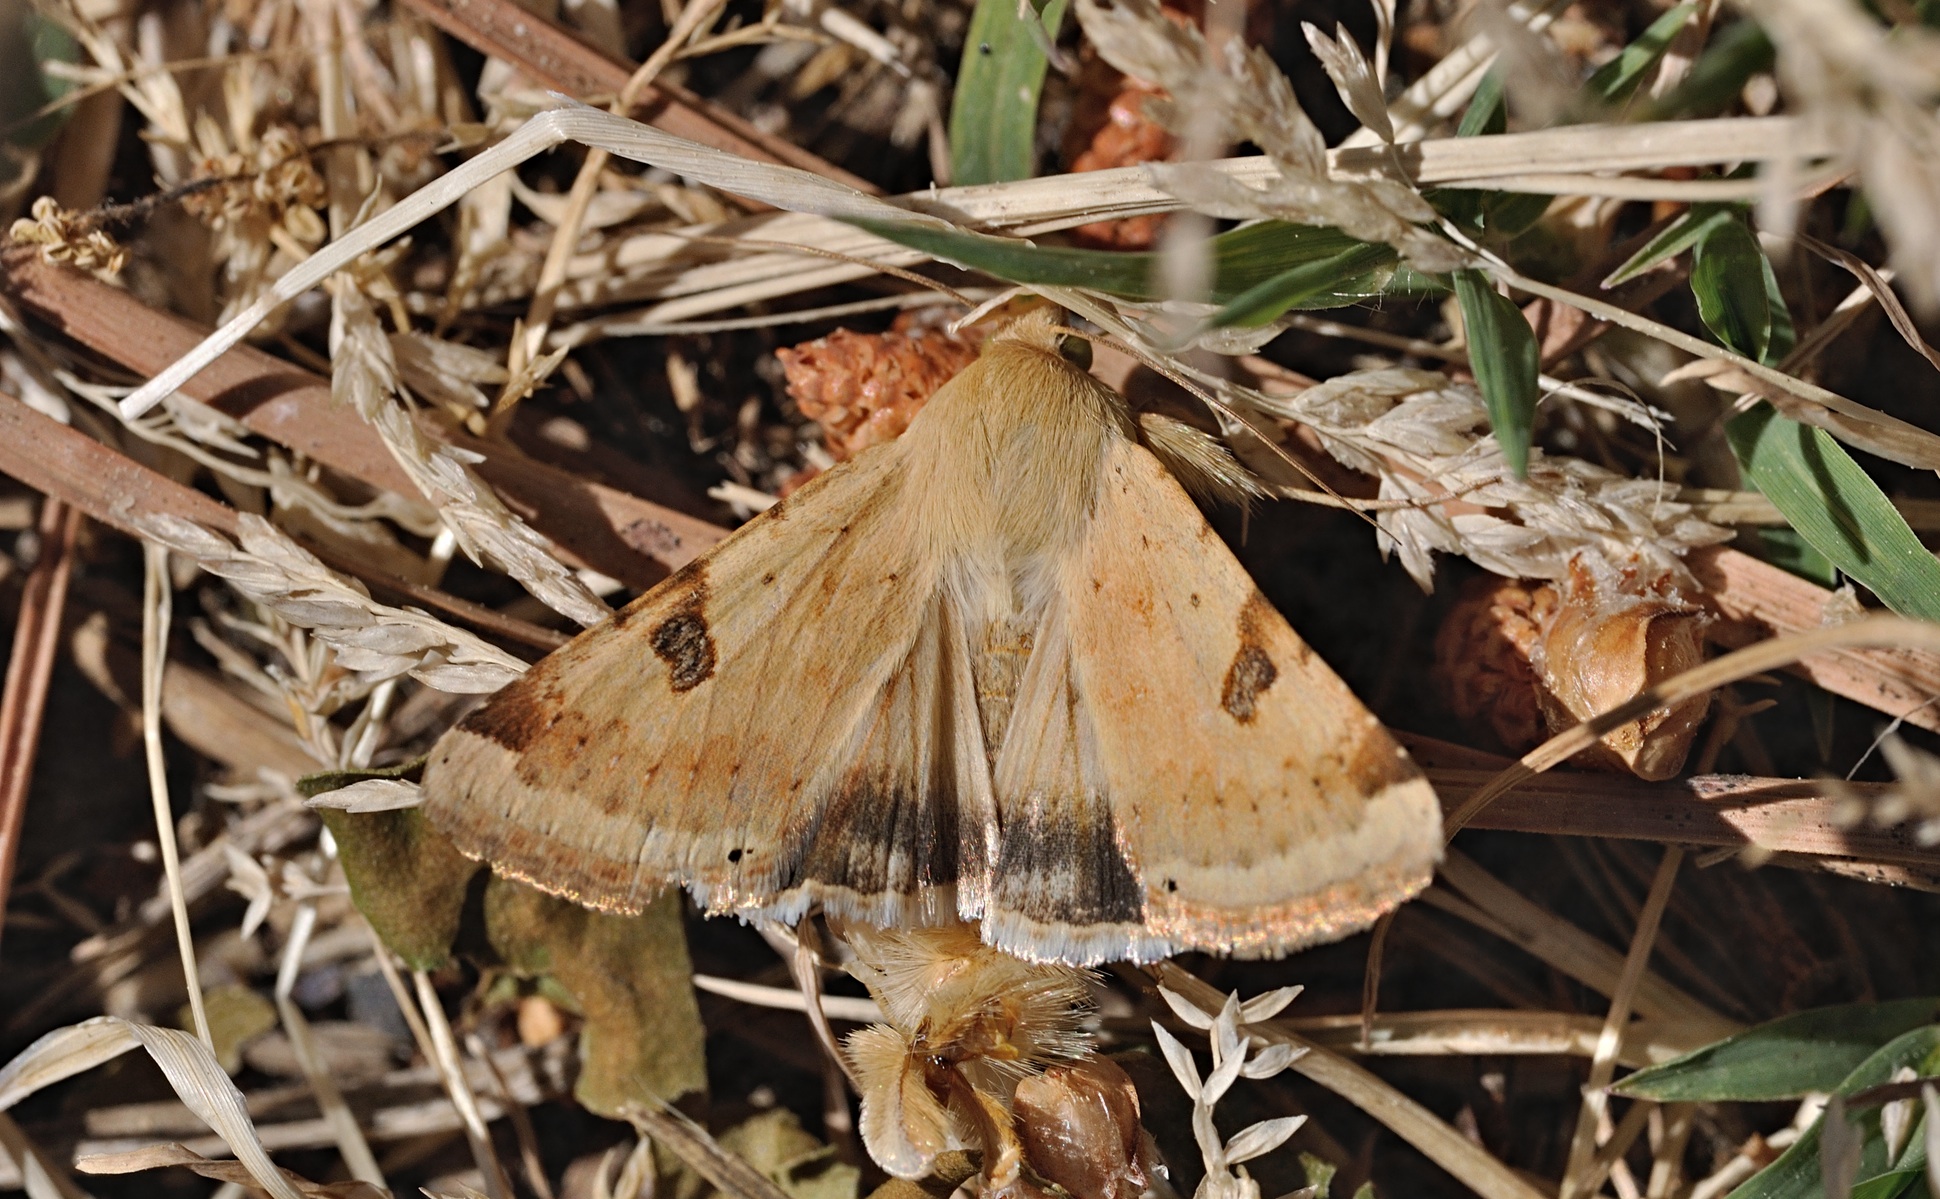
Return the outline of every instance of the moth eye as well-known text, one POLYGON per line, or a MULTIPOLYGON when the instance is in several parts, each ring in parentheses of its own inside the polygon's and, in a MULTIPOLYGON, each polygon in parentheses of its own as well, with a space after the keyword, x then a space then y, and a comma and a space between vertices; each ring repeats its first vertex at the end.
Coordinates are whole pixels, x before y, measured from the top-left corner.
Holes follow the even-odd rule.
POLYGON ((1084 338, 1072 335, 1067 335, 1060 338, 1058 348, 1059 355, 1081 370, 1089 370, 1092 364, 1093 355, 1091 342, 1084 338))

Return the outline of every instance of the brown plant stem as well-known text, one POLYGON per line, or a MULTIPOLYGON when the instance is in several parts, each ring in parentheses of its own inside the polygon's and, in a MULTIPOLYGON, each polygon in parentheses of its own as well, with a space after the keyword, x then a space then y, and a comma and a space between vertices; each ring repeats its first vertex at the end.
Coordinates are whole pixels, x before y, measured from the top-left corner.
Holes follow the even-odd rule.
MULTIPOLYGON (((405 0, 405 5, 472 48, 514 63, 525 75, 546 86, 590 102, 620 95, 633 69, 613 59, 511 0, 405 0)), ((882 190, 781 137, 766 133, 738 116, 678 85, 658 82, 640 90, 626 115, 673 134, 746 158, 792 166, 818 174, 872 195, 882 190)))
POLYGON ((0 707, 0 931, 4 931, 5 910, 17 859, 52 669, 55 662, 81 514, 79 510, 52 498, 44 501, 37 526, 40 542, 39 556, 25 582, 0 707))
MULTIPOLYGON (((519 515, 552 540, 571 564, 588 566, 637 588, 650 586, 725 536, 727 531, 708 521, 575 476, 526 457, 511 446, 467 437, 424 417, 432 435, 485 457, 475 468, 519 515)), ((259 350, 241 345, 221 356, 183 388, 184 395, 217 408, 255 432, 368 485, 414 498, 418 493, 373 429, 331 399, 328 380, 259 350)), ((17 251, 0 254, 0 284, 27 312, 141 377, 152 377, 192 349, 208 332, 189 321, 149 307, 124 291, 17 251)))
MULTIPOLYGON (((141 536, 130 519, 135 513, 176 515, 233 538, 239 529, 235 510, 192 489, 179 484, 71 428, 42 415, 14 397, 0 391, 0 474, 5 474, 131 536, 141 536)), ((550 652, 566 640, 561 634, 420 584, 413 583, 314 546, 308 547, 331 566, 425 607, 441 610, 476 627, 510 641, 550 652)))

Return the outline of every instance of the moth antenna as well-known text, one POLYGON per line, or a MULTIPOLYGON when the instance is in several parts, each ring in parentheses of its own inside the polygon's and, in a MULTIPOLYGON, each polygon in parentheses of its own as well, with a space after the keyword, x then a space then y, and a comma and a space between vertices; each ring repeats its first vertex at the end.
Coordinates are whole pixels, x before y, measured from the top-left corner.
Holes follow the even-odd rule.
POLYGON ((1149 411, 1139 416, 1142 443, 1151 450, 1194 499, 1202 504, 1221 503, 1248 509, 1252 500, 1269 496, 1272 492, 1255 478, 1219 439, 1178 419, 1149 411))

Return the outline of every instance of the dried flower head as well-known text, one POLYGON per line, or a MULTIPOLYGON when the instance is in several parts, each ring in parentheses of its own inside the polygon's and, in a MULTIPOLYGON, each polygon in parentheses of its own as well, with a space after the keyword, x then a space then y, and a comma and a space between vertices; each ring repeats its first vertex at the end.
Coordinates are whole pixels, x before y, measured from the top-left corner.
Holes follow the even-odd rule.
MULTIPOLYGON (((1087 172, 1164 161, 1175 151, 1176 138, 1146 110, 1147 102, 1166 99, 1164 90, 1153 85, 1111 71, 1110 95, 1103 97, 1103 118, 1081 152, 1071 160, 1072 172, 1087 172)), ((1141 250, 1153 248, 1164 216, 1148 215, 1081 225, 1070 232, 1076 243, 1102 249, 1141 250)), ((1087 83, 1098 72, 1087 70, 1087 83)))
POLYGON ((1542 742, 1545 726, 1539 694, 1541 685, 1531 661, 1545 624, 1553 615, 1560 596, 1552 585, 1483 575, 1466 583, 1439 627, 1435 642, 1434 672, 1437 685, 1452 712, 1464 722, 1488 729, 1503 748, 1518 755, 1542 742))
POLYGON ((916 1179, 928 1173, 936 1156, 952 1148, 981 1148, 984 1178, 994 1190, 1009 1188, 1021 1180, 1025 1154, 1012 1123, 1011 1104, 1020 1081, 1054 1064, 1085 1059, 1091 1052, 1090 1039, 1080 1026, 1086 998, 1085 973, 1068 967, 1025 962, 984 945, 974 923, 931 928, 877 929, 857 924, 842 931, 858 958, 851 970, 881 1006, 887 1021, 856 1032, 846 1046, 862 1092, 861 1133, 872 1157, 893 1176, 916 1179))
POLYGON ((1133 1080, 1109 1058, 1091 1057, 1066 1065, 1057 1065, 1020 1081, 1013 1097, 1014 1126, 1033 1171, 1077 1199, 1138 1199, 1165 1175, 1153 1138, 1140 1124, 1141 1108, 1133 1080))
POLYGON ((785 373, 789 392, 803 415, 819 423, 827 449, 837 461, 846 460, 870 446, 892 440, 901 434, 932 393, 977 357, 972 344, 936 329, 865 334, 842 329, 816 340, 776 351, 785 373))
POLYGON ((51 263, 68 263, 79 269, 106 276, 118 275, 126 264, 126 250, 87 215, 64 210, 53 197, 43 195, 34 200, 31 210, 32 217, 15 220, 9 234, 14 243, 39 246, 42 259, 51 263))
POLYGON ((1431 584, 1435 552, 1459 553, 1494 573, 1510 578, 1563 579, 1573 558, 1587 553, 1645 577, 1665 576, 1681 586, 1689 582, 1680 558, 1692 548, 1728 540, 1730 531, 1694 517, 1669 483, 1624 476, 1587 462, 1531 449, 1526 477, 1516 478, 1489 429, 1486 410, 1478 390, 1432 371, 1385 369, 1343 375, 1287 398, 1247 392, 1247 403, 1309 427, 1332 456, 1348 467, 1378 477, 1380 500, 1408 502, 1376 513, 1383 548, 1398 553, 1404 567, 1425 588, 1431 584))
POLYGON ((204 151, 196 161, 192 183, 204 185, 184 196, 183 207, 214 229, 269 237, 273 228, 284 233, 301 246, 313 247, 321 243, 328 232, 316 210, 328 200, 325 181, 312 163, 299 131, 286 125, 271 125, 252 143, 230 149, 219 125, 205 115, 198 123, 197 134, 204 151))

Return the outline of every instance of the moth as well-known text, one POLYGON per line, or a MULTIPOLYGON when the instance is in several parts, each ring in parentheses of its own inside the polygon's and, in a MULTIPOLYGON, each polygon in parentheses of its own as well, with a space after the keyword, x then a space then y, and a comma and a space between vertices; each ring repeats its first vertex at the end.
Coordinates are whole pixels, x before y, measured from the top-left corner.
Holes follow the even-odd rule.
POLYGON ((1426 885, 1440 850, 1440 809, 1431 788, 1391 736, 1274 610, 1158 457, 1125 401, 1060 353, 1073 339, 1043 309, 992 334, 979 358, 931 397, 903 436, 828 471, 502 690, 435 745, 423 778, 427 814, 463 851, 504 873, 597 909, 635 912, 666 884, 683 884, 707 912, 794 921, 816 903, 836 918, 887 927, 979 921, 984 942, 1025 959, 1083 965, 1196 951, 1271 957, 1358 930, 1426 885))

